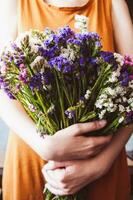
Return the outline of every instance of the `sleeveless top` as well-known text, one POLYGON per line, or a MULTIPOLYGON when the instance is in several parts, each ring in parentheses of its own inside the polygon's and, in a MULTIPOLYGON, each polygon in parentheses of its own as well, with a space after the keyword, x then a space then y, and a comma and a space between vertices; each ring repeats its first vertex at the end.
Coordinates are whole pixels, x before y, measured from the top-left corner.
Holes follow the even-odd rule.
MULTIPOLYGON (((56 29, 65 25, 68 25, 72 28, 74 28, 74 18, 75 14, 81 14, 89 17, 89 31, 91 31, 99 33, 102 39, 103 49, 107 51, 114 51, 114 43, 111 12, 111 0, 91 0, 85 5, 81 7, 64 7, 60 8, 46 4, 43 0, 18 0, 18 33, 32 29, 37 29, 42 30, 46 27, 49 27, 53 29, 56 29)), ((11 133, 9 137, 8 145, 7 150, 3 178, 3 200, 44 200, 43 193, 44 181, 43 177, 41 173, 41 169, 45 163, 45 161, 41 160, 39 156, 20 138, 15 133, 11 133)), ((125 153, 123 150, 117 159, 108 173, 103 177, 87 186, 87 197, 82 200, 98 200, 99 198, 103 200, 128 200, 129 196, 129 179, 125 153)))

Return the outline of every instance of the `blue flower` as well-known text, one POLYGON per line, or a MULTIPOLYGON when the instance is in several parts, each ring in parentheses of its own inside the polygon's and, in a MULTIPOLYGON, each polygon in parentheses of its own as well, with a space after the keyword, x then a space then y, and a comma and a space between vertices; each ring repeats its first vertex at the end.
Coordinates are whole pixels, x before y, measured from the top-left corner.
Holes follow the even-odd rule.
POLYGON ((36 89, 41 90, 43 86, 42 83, 42 77, 41 73, 39 73, 35 74, 31 79, 30 82, 30 86, 31 90, 32 90, 36 89))
POLYGON ((62 56, 58 56, 54 58, 52 58, 49 62, 49 64, 51 68, 55 68, 59 71, 63 72, 64 73, 68 73, 72 71, 74 67, 73 68, 73 64, 72 61, 70 61, 66 58, 62 56))
POLYGON ((68 118, 69 119, 73 119, 75 116, 75 111, 73 110, 67 110, 66 109, 65 114, 68 118))
POLYGON ((102 58, 103 58, 105 62, 111 63, 113 61, 114 63, 114 54, 111 52, 109 52, 101 51, 100 54, 102 58))
POLYGON ((65 26, 65 27, 59 29, 58 32, 59 37, 65 38, 64 39, 64 40, 68 40, 67 39, 72 37, 73 35, 74 37, 74 33, 69 26, 65 26))
POLYGON ((126 70, 122 72, 121 70, 121 76, 120 74, 119 80, 122 86, 128 86, 129 80, 130 82, 130 77, 128 72, 126 70))

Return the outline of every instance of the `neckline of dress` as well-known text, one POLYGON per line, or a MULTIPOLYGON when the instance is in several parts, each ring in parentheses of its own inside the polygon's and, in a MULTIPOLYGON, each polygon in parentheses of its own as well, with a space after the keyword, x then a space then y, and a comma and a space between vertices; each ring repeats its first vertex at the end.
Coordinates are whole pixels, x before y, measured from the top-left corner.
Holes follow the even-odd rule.
POLYGON ((45 6, 55 10, 68 11, 76 11, 81 10, 87 7, 93 2, 94 2, 94 0, 90 0, 85 4, 82 6, 68 7, 59 7, 52 5, 51 5, 47 3, 43 0, 40 0, 44 7, 45 6))

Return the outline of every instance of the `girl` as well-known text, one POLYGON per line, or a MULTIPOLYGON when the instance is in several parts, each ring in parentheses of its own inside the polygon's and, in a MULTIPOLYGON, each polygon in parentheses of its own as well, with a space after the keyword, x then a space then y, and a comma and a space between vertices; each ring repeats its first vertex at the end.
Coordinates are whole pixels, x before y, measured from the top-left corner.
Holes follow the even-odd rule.
MULTIPOLYGON (((47 181, 47 186, 53 193, 61 195, 75 193, 83 187, 90 183, 87 194, 87 199, 95 200, 99 199, 120 200, 127 200, 129 196, 129 179, 125 154, 123 148, 131 134, 133 127, 132 125, 127 128, 120 130, 118 134, 112 139, 109 137, 102 137, 98 138, 94 137, 85 138, 84 133, 102 128, 107 122, 101 121, 92 123, 76 124, 56 133, 54 136, 50 136, 45 139, 40 138, 37 134, 34 123, 29 118, 22 107, 18 102, 12 101, 1 91, 0 98, 0 112, 2 117, 14 132, 10 134, 6 156, 3 180, 3 196, 4 200, 43 200, 43 193, 44 181, 41 170, 46 160, 63 161, 61 162, 50 162, 43 168, 43 172, 47 181), (85 160, 80 161, 81 158, 85 160), (67 160, 72 160, 71 162, 67 160)), ((1 45, 5 43, 4 39, 6 34, 8 39, 15 38, 17 34, 31 28, 43 30, 47 26, 53 29, 63 26, 67 24, 73 28, 75 14, 82 14, 89 17, 89 30, 98 32, 103 39, 103 49, 110 51, 116 50, 122 54, 126 53, 133 54, 133 28, 128 9, 124 0, 70 0, 68 1, 62 0, 6 0, 1 3, 0 17, 2 30, 1 31, 1 45)))

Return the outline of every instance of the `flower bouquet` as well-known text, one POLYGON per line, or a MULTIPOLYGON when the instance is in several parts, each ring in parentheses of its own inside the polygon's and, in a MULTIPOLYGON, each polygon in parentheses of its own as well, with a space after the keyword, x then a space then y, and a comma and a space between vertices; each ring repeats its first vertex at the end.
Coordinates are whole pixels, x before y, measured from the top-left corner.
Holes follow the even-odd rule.
MULTIPOLYGON (((75 26, 79 29, 79 33, 76 33, 67 26, 54 31, 47 28, 42 32, 37 30, 31 30, 20 35, 15 41, 10 43, 3 51, 1 55, 0 70, 0 88, 5 91, 10 98, 18 100, 23 106, 29 115, 36 124, 37 130, 40 135, 53 135, 59 130, 69 126, 75 123, 81 123, 99 119, 107 119, 107 126, 100 131, 91 133, 91 135, 105 135, 115 133, 117 129, 130 123, 133 122, 133 59, 129 56, 122 56, 116 53, 106 52, 102 51, 101 39, 97 33, 89 32, 87 30, 87 17, 77 15, 75 18, 76 21, 75 26)), ((69 196, 56 196, 46 189, 45 192, 45 200, 75 200, 80 199, 79 193, 69 196)))

